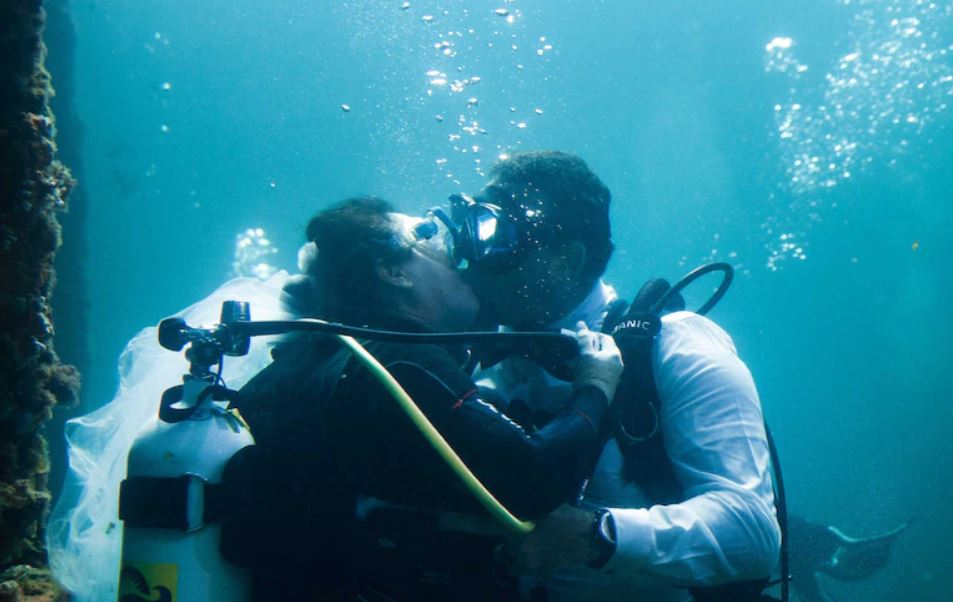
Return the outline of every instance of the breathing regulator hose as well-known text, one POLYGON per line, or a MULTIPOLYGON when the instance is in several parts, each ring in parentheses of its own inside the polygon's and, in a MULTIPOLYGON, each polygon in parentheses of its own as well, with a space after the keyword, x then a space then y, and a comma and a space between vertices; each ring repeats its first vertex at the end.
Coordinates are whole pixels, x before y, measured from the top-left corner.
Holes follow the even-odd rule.
POLYGON ((526 534, 532 531, 536 525, 532 522, 522 521, 510 512, 483 484, 466 465, 390 372, 354 338, 346 335, 336 335, 349 348, 354 355, 385 387, 419 430, 427 441, 460 479, 465 486, 493 517, 514 533, 526 534))

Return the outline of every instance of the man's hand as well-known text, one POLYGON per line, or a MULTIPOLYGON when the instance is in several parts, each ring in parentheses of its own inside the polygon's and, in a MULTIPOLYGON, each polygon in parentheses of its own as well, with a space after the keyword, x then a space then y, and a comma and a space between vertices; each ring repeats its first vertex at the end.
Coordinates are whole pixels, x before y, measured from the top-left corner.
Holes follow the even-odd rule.
POLYGON ((536 527, 528 536, 510 541, 506 547, 506 556, 513 560, 509 570, 519 575, 546 576, 571 566, 583 566, 596 560, 600 553, 593 539, 594 515, 592 511, 563 505, 538 522, 536 527))
POLYGON ((577 326, 577 331, 573 334, 579 346, 579 353, 574 368, 574 384, 577 388, 588 384, 594 386, 604 393, 610 404, 614 398, 615 392, 623 372, 623 363, 621 353, 611 335, 590 331, 584 321, 578 321, 577 326))

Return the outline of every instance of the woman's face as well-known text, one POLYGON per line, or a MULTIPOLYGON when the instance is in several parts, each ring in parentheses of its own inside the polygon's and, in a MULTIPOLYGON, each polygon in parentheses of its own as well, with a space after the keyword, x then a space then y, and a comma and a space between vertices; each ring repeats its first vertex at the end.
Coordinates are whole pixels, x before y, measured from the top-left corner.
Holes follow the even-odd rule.
POLYGON ((412 276, 418 295, 422 300, 422 305, 429 306, 433 317, 433 324, 438 331, 450 331, 465 330, 473 325, 479 312, 479 303, 471 287, 463 281, 459 272, 451 266, 449 260, 437 258, 426 251, 414 248, 414 256, 408 268, 412 276))
MULTIPOLYGON (((412 235, 405 235, 412 249, 412 255, 405 266, 406 272, 413 283, 415 291, 414 296, 422 314, 426 316, 435 330, 445 332, 464 330, 473 325, 479 312, 479 302, 471 287, 464 282, 459 271, 454 267, 447 248, 442 237, 436 236, 423 240, 415 240, 412 235)), ((406 232, 422 220, 399 214, 394 214, 400 230, 406 232)))

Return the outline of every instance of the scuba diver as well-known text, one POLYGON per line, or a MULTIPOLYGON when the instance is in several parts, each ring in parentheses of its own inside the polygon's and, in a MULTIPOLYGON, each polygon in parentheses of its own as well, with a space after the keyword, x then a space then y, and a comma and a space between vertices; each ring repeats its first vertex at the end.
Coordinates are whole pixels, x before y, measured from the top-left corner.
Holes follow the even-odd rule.
MULTIPOLYGON (((324 599, 334 594, 344 599, 517 599, 516 581, 491 560, 505 533, 480 509, 374 376, 333 336, 300 334, 276 348, 273 362, 240 390, 239 406, 255 437, 259 460, 249 459, 249 473, 258 475, 249 507, 269 509, 265 524, 244 526, 227 547, 255 568, 255 600, 324 599)), ((545 426, 527 430, 487 401, 462 367, 468 360, 465 348, 377 341, 366 342, 367 350, 388 370, 474 473, 515 514, 524 519, 542 516, 575 497, 608 435, 610 404, 622 370, 621 356, 611 337, 581 326, 573 333, 579 347, 568 400, 545 426)), ((309 270, 320 291, 320 309, 307 306, 307 296, 298 299, 297 311, 348 324, 408 332, 460 331, 470 326, 478 311, 476 297, 454 269, 438 223, 399 215, 384 200, 358 197, 321 212, 307 225, 307 237, 320 249, 309 270)), ((287 290, 293 294, 309 288, 299 278, 287 290)))
MULTIPOLYGON (((604 448, 579 506, 564 506, 539 523, 536 530, 506 549, 514 571, 542 585, 550 600, 758 600, 778 560, 782 534, 776 514, 768 439, 755 383, 727 333, 710 320, 693 312, 673 311, 662 316, 658 334, 642 354, 625 355, 626 373, 613 404, 613 435, 604 448)), ((590 329, 617 334, 646 326, 644 302, 628 307, 601 278, 612 252, 609 216, 610 191, 579 157, 561 152, 518 152, 494 166, 487 186, 476 196, 453 195, 449 220, 460 234, 459 259, 468 263, 464 275, 480 299, 485 321, 520 329, 556 328, 582 320, 590 329)), ((476 382, 500 399, 528 409, 532 424, 544 424, 572 388, 516 357, 477 375, 476 382)), ((644 292, 655 301, 666 288, 657 285, 644 292)), ((683 308, 674 300, 654 313, 683 308)))
MULTIPOLYGON (((613 333, 627 366, 613 403, 613 432, 580 499, 553 512, 534 531, 506 548, 512 571, 525 576, 523 590, 545 591, 548 600, 694 600, 702 602, 771 600, 763 591, 780 556, 780 575, 789 575, 802 600, 828 601, 815 579, 820 572, 841 580, 863 579, 886 564, 894 539, 907 525, 876 537, 851 539, 835 528, 817 525, 795 515, 788 523, 780 471, 753 380, 727 333, 703 316, 723 295, 731 278, 730 266, 706 265, 672 287, 662 279, 649 280, 629 305, 601 278, 613 250, 609 217, 610 191, 579 157, 556 151, 519 152, 496 164, 479 196, 452 195, 450 211, 435 211, 457 235, 457 260, 467 264, 464 275, 480 298, 484 321, 524 330, 551 329, 583 321, 590 329, 613 333), (696 313, 686 312, 678 290, 706 272, 721 269, 727 275, 715 294, 696 313)), ((474 376, 486 395, 531 426, 545 424, 570 388, 523 358, 513 356, 474 376)), ((789 578, 780 578, 783 599, 788 597, 789 578)))

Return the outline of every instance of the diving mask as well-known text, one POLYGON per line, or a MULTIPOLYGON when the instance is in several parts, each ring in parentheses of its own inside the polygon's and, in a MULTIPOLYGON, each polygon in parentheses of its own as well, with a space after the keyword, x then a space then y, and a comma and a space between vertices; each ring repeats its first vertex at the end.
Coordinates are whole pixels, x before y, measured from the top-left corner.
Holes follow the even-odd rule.
POLYGON ((421 229, 432 229, 440 227, 449 233, 453 260, 455 264, 479 265, 499 269, 511 264, 518 251, 525 247, 522 236, 515 220, 511 219, 500 205, 483 200, 477 200, 465 194, 454 194, 449 197, 450 205, 450 214, 443 208, 433 208, 427 214, 432 226, 421 225, 421 229))

